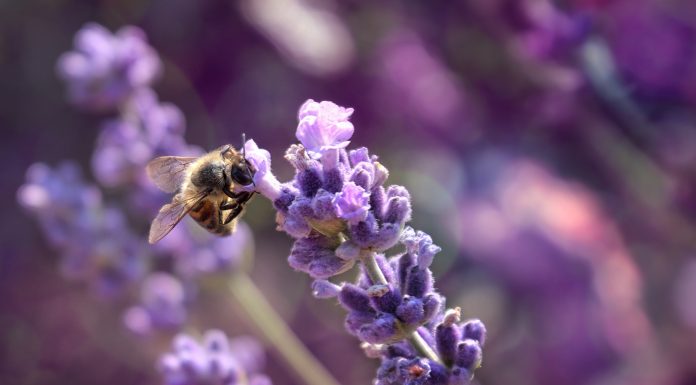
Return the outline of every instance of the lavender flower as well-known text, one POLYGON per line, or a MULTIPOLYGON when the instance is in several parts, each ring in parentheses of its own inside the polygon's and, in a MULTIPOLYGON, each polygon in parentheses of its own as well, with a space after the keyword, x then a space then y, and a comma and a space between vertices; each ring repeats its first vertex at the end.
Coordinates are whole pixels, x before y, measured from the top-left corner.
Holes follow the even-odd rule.
POLYGON ((300 108, 298 114, 299 123, 296 134, 297 138, 310 153, 320 153, 330 149, 345 148, 349 143, 349 139, 353 135, 354 129, 353 125, 348 120, 354 110, 351 108, 345 108, 328 101, 323 101, 318 103, 310 99, 305 102, 300 108))
POLYGON ((185 218, 180 224, 175 227, 169 235, 155 246, 158 254, 172 258, 174 265, 174 271, 181 277, 191 279, 204 275, 219 272, 228 272, 238 267, 246 256, 253 252, 254 242, 251 231, 247 224, 240 221, 237 225, 235 230, 230 236, 222 237, 213 235, 203 229, 191 219, 185 218))
POLYGON ((357 285, 349 284, 344 285, 339 296, 339 301, 349 311, 346 321, 346 328, 362 340, 372 344, 378 344, 405 339, 419 327, 429 322, 438 314, 443 300, 440 295, 433 291, 432 277, 427 265, 423 269, 416 263, 417 256, 410 253, 404 253, 388 260, 381 254, 376 255, 375 260, 387 283, 375 282, 364 266, 357 285))
POLYGON ((352 224, 356 224, 366 219, 369 209, 369 194, 362 187, 357 185, 353 182, 347 182, 343 187, 342 192, 337 193, 332 200, 333 205, 339 218, 343 219, 352 224))
POLYGON ((159 272, 151 274, 142 281, 140 304, 129 308, 124 315, 124 322, 131 331, 140 334, 148 334, 157 329, 176 330, 186 321, 186 295, 184 285, 176 278, 166 273, 159 272))
POLYGON ((148 45, 144 34, 140 29, 130 26, 121 28, 117 33, 113 34, 97 23, 88 23, 75 36, 74 46, 75 50, 61 55, 57 65, 58 75, 67 82, 69 99, 75 104, 83 108, 97 110, 112 109, 118 106, 137 89, 148 86, 160 74, 161 62, 155 51, 148 45))
POLYGON ((71 163, 63 163, 54 170, 43 164, 38 163, 30 167, 27 173, 27 182, 18 189, 18 199, 21 205, 34 215, 51 244, 60 250, 62 255, 61 264, 63 274, 70 279, 86 283, 91 286, 99 293, 109 296, 122 292, 128 285, 142 276, 144 269, 144 258, 146 254, 143 241, 130 232, 122 212, 113 208, 105 207, 99 189, 84 182, 78 167, 71 163))
POLYGON ((134 94, 123 106, 123 114, 115 119, 106 121, 98 138, 92 161, 92 168, 95 176, 99 182, 108 187, 122 186, 128 184, 140 183, 145 180, 144 173, 145 165, 153 158, 158 156, 176 154, 180 156, 197 156, 202 154, 202 150, 186 143, 183 137, 185 130, 185 123, 183 115, 179 109, 173 105, 159 102, 155 93, 150 89, 143 89, 134 94))
POLYGON ((291 145, 284 156, 296 170, 295 179, 286 183, 279 183, 270 170, 270 155, 252 142, 247 143, 247 152, 257 154, 249 159, 253 166, 263 173, 255 180, 257 191, 271 200, 277 211, 278 228, 295 239, 288 261, 291 267, 315 278, 312 289, 316 298, 336 298, 348 312, 345 321, 346 329, 362 342, 368 356, 383 359, 375 383, 384 385, 407 384, 467 384, 481 361, 481 349, 485 336, 485 329, 480 321, 460 323, 458 310, 443 311, 444 298, 434 290, 432 274, 429 268, 435 255, 440 251, 429 235, 405 226, 411 217, 410 195, 403 186, 384 186, 389 172, 366 148, 346 151, 354 127, 347 120, 353 111, 328 102, 319 103, 309 100, 300 108, 297 135, 302 144, 291 145), (333 283, 327 280, 350 269, 358 262, 361 270, 356 283, 333 283), (389 258, 383 253, 400 243, 406 250, 389 258))
POLYGON ((161 357, 159 367, 164 377, 164 384, 169 385, 234 385, 238 384, 261 385, 271 385, 270 381, 266 376, 256 373, 263 362, 262 349, 253 339, 242 337, 230 341, 222 331, 216 330, 206 331, 201 344, 189 335, 181 334, 176 337, 173 343, 173 351, 161 357))

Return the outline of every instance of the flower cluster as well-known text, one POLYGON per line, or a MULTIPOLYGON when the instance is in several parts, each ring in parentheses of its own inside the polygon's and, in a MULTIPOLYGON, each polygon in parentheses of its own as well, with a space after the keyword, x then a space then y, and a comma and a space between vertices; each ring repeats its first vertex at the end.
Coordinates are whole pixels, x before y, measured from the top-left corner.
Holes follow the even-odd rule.
POLYGON ((183 325, 187 318, 186 305, 186 291, 181 281, 169 274, 161 272, 154 272, 144 279, 141 286, 140 303, 127 310, 124 315, 124 323, 129 330, 139 334, 147 334, 159 329, 166 330, 176 330, 183 325))
POLYGON ((101 110, 113 109, 119 106, 136 90, 150 85, 160 72, 161 62, 157 54, 147 43, 145 35, 140 29, 131 26, 125 27, 113 34, 102 26, 95 23, 88 23, 76 35, 74 40, 75 50, 64 54, 58 61, 57 67, 58 75, 67 82, 69 99, 78 106, 90 109, 101 110))
POLYGON ((377 373, 376 385, 397 385, 401 384, 416 385, 424 384, 433 385, 464 385, 469 384, 473 375, 473 371, 481 365, 482 355, 482 347, 485 341, 485 326, 478 320, 471 320, 464 323, 460 322, 459 308, 446 311, 440 321, 434 324, 433 329, 419 328, 418 333, 428 345, 435 347, 439 361, 420 357, 418 351, 408 344, 403 342, 387 346, 383 346, 377 349, 371 346, 366 346, 366 350, 370 354, 382 357, 382 362, 377 373))
POLYGON ((364 266, 357 285, 344 284, 338 295, 339 301, 349 312, 346 322, 347 329, 364 341, 373 344, 379 344, 408 338, 408 334, 430 321, 436 316, 441 306, 442 298, 433 289, 432 275, 428 267, 432 258, 439 248, 433 245, 430 237, 421 232, 417 233, 408 227, 402 237, 402 243, 408 245, 407 252, 387 260, 381 253, 375 256, 376 265, 384 276, 386 283, 375 282, 364 266))
POLYGON ((460 323, 458 309, 444 310, 444 297, 435 292, 430 265, 440 248, 434 245, 430 236, 406 226, 411 217, 410 195, 403 186, 385 185, 389 171, 365 148, 346 150, 355 127, 348 120, 354 110, 325 101, 319 103, 310 99, 299 108, 297 134, 301 144, 292 145, 284 156, 296 170, 295 179, 281 184, 270 171, 271 156, 250 140, 245 147, 248 158, 258 171, 254 176, 256 190, 271 200, 276 208, 278 228, 295 239, 288 261, 291 267, 314 277, 313 292, 318 299, 336 297, 348 313, 345 322, 346 329, 361 340, 369 356, 383 359, 376 382, 384 385, 407 384, 467 384, 481 361, 481 347, 484 341, 485 329, 479 320, 460 323), (356 283, 332 283, 328 279, 351 269, 358 262, 361 270, 356 283), (398 245, 404 246, 405 251, 388 258, 384 253, 398 245))
POLYGON ((68 161, 53 169, 42 163, 33 164, 27 171, 26 183, 18 189, 18 201, 28 211, 35 216, 50 243, 62 253, 61 265, 63 274, 68 278, 90 285, 100 294, 110 297, 120 293, 132 282, 142 277, 144 272, 145 243, 131 232, 121 211, 113 207, 106 207, 99 187, 85 183, 78 166, 68 161))
POLYGON ((223 332, 216 330, 206 332, 201 343, 189 335, 181 334, 176 337, 173 343, 173 351, 163 356, 160 361, 160 370, 164 376, 166 385, 271 385, 271 381, 266 376, 256 373, 262 365, 264 359, 261 346, 253 339, 246 337, 239 337, 230 341, 223 332))
POLYGON ((184 139, 185 121, 182 112, 172 104, 159 102, 156 94, 150 89, 142 89, 132 95, 122 106, 121 115, 104 122, 96 144, 92 160, 92 167, 95 177, 102 184, 109 187, 115 187, 133 184, 148 185, 144 169, 146 164, 152 159, 158 156, 174 154, 182 156, 195 156, 203 154, 201 149, 187 144, 184 139))

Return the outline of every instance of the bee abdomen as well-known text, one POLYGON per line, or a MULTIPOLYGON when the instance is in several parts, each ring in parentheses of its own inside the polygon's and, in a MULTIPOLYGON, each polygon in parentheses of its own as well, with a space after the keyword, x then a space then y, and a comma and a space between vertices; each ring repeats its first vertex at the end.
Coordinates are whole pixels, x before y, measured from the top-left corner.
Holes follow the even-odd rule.
POLYGON ((208 200, 203 200, 195 207, 189 212, 190 216, 195 220, 202 226, 208 229, 214 228, 217 224, 217 209, 212 201, 208 200))

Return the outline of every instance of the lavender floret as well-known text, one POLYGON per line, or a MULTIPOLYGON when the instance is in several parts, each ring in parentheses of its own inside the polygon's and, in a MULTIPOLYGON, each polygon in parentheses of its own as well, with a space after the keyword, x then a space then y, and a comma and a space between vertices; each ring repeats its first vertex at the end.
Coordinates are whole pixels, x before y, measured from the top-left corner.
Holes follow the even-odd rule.
POLYGON ((160 360, 159 368, 164 378, 164 385, 206 385, 210 384, 229 385, 254 384, 259 385, 271 383, 266 376, 255 373, 262 364, 263 358, 261 347, 251 339, 243 338, 230 341, 222 331, 216 330, 206 332, 201 343, 189 335, 181 334, 176 337, 173 343, 172 352, 163 355, 160 360))
POLYGON ((30 166, 27 172, 26 183, 18 189, 18 199, 21 205, 35 217, 52 246, 61 252, 61 271, 67 278, 89 284, 97 293, 109 297, 120 294, 132 283, 138 280, 144 274, 146 251, 144 242, 132 234, 121 211, 105 206, 100 190, 95 186, 85 183, 78 167, 71 163, 64 163, 53 169, 41 163, 30 166))
POLYGON ((57 66, 58 75, 67 82, 69 99, 75 104, 86 109, 98 110, 113 109, 117 107, 135 91, 141 88, 149 86, 161 71, 161 62, 157 54, 147 43, 145 35, 139 28, 130 26, 124 27, 114 34, 96 23, 87 23, 75 36, 74 49, 60 57, 57 66))
POLYGON ((156 330, 176 330, 183 325, 187 318, 186 309, 186 295, 184 285, 173 276, 162 272, 151 274, 143 280, 139 304, 128 309, 124 315, 124 322, 129 330, 139 334, 148 334, 156 330))

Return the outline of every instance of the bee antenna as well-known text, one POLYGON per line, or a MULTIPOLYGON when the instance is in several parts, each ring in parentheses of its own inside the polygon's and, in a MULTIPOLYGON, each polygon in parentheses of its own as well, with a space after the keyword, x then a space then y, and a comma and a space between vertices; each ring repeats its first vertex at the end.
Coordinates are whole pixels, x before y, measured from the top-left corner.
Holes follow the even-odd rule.
POLYGON ((245 149, 246 141, 246 137, 245 133, 242 133, 242 156, 245 162, 245 164, 246 170, 248 175, 252 181, 252 185, 256 188, 255 183, 253 177, 251 174, 246 158, 245 149))

